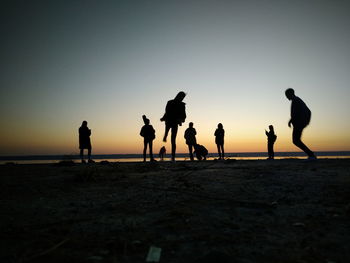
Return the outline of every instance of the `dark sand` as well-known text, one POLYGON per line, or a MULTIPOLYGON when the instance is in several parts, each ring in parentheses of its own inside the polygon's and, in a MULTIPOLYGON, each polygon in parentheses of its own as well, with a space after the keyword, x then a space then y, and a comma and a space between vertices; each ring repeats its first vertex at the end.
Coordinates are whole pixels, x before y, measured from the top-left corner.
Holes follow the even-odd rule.
POLYGON ((150 245, 162 248, 160 262, 232 262, 243 263, 264 262, 331 263, 350 262, 350 159, 337 160, 319 160, 315 162, 307 162, 300 160, 201 162, 155 163, 119 163, 64 166, 60 165, 0 165, 1 199, 0 262, 126 262, 145 262, 150 245))

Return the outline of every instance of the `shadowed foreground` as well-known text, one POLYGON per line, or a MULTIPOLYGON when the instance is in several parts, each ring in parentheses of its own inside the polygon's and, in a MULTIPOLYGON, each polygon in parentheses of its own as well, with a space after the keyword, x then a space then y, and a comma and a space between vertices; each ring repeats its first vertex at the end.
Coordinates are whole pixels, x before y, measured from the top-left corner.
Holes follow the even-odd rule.
POLYGON ((240 263, 259 262, 300 262, 350 262, 350 160, 339 160, 320 160, 316 162, 306 162, 299 160, 253 161, 198 162, 158 163, 115 163, 65 166, 61 165, 0 165, 1 199, 1 262, 144 262, 151 245, 162 248, 160 262, 236 262, 240 263))

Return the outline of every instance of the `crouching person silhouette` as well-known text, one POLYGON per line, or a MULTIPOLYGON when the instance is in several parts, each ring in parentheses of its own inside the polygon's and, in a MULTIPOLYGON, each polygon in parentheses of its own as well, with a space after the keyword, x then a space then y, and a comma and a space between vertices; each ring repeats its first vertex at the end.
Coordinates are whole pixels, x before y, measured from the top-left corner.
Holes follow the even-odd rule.
POLYGON ((147 145, 149 145, 150 161, 155 161, 153 157, 153 141, 155 138, 155 132, 154 128, 150 124, 150 120, 145 117, 147 116, 143 115, 142 117, 145 125, 142 128, 140 132, 140 134, 144 139, 143 157, 143 161, 146 162, 146 157, 147 145))
POLYGON ((208 151, 203 145, 197 144, 194 146, 195 150, 194 152, 198 160, 200 161, 203 160, 201 159, 206 160, 206 158, 208 154, 208 151))
POLYGON ((91 148, 91 143, 90 139, 91 131, 87 126, 87 121, 83 121, 81 126, 79 129, 79 145, 81 162, 83 163, 87 163, 86 162, 84 159, 84 155, 83 153, 85 148, 86 149, 88 150, 88 161, 89 163, 93 163, 94 162, 91 158, 91 152, 92 146, 91 148))
POLYGON ((309 160, 314 160, 318 158, 315 155, 301 140, 302 133, 304 128, 309 124, 311 117, 311 112, 310 110, 303 101, 303 100, 296 96, 293 89, 289 88, 285 92, 287 99, 292 101, 291 108, 291 118, 288 124, 290 128, 292 123, 293 127, 293 131, 292 135, 293 143, 307 154, 309 160))
POLYGON ((159 152, 159 157, 162 162, 164 159, 165 153, 166 155, 166 150, 165 146, 162 146, 159 152))

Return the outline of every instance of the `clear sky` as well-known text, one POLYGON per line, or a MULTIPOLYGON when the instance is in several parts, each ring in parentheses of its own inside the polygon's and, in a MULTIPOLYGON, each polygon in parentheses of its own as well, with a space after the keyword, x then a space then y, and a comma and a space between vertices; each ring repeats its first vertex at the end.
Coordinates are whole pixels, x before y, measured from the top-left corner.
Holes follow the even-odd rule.
MULTIPOLYGON (((84 119, 92 130, 93 153, 141 153, 143 145, 139 132, 143 124, 141 116, 145 113, 156 130, 155 153, 162 145, 164 123, 160 122, 166 103, 182 90, 187 93, 186 102, 187 118, 178 135, 178 152, 187 152, 183 134, 190 121, 194 122, 198 142, 206 146, 210 152, 216 151, 213 134, 219 121, 223 124, 226 132, 225 143, 226 152, 266 151, 266 139, 264 131, 272 123, 278 136, 274 151, 299 151, 291 142, 291 130, 287 125, 290 113, 290 104, 283 92, 289 87, 294 88, 297 96, 301 97, 312 111, 311 125, 305 129, 303 137, 306 144, 314 151, 335 150, 350 150, 350 51, 350 1, 317 1, 297 0, 262 1, 258 0, 226 1, 94 1, 1 1, 1 36, 0 53, 1 78, 0 87, 0 155, 41 154, 69 154, 78 152, 78 129, 84 119)), ((165 145, 170 152, 170 142, 165 145)))

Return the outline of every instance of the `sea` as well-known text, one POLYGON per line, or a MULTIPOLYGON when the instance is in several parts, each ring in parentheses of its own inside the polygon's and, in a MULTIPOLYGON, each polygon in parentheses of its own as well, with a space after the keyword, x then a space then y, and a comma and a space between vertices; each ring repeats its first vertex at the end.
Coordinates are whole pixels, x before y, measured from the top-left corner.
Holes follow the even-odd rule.
MULTIPOLYGON (((44 164, 57 163, 63 161, 72 161, 78 163, 80 162, 80 158, 78 154, 70 154, 68 155, 39 155, 5 156, 0 156, 0 164, 44 164)), ((97 154, 90 157, 96 162, 106 161, 111 162, 142 162, 143 158, 142 154, 97 154)), ((245 152, 243 153, 225 153, 225 158, 240 160, 264 160, 268 157, 266 152, 245 152)), ((350 158, 350 151, 327 151, 321 152, 315 152, 315 153, 319 159, 343 159, 350 158)), ((275 152, 275 159, 305 159, 308 157, 302 152, 275 152)), ((176 155, 176 161, 185 161, 189 160, 189 153, 180 153, 176 155)), ((207 159, 208 160, 214 160, 218 158, 218 153, 209 153, 207 159)), ((164 161, 171 161, 171 156, 169 155, 165 155, 164 161)), ((156 160, 159 160, 158 155, 154 155, 156 160)), ((148 154, 147 156, 147 162, 149 159, 148 154)))

